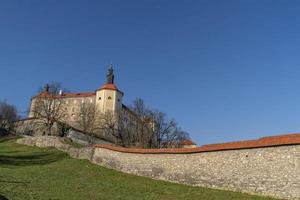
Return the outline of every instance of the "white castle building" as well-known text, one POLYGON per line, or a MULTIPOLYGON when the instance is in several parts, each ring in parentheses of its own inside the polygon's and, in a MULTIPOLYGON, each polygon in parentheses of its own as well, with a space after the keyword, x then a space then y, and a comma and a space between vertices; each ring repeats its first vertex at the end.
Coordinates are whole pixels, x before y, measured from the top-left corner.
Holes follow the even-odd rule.
MULTIPOLYGON (((98 89, 93 92, 66 93, 61 91, 53 93, 47 84, 44 89, 44 90, 32 98, 30 107, 29 118, 33 120, 40 119, 48 120, 49 116, 43 116, 44 110, 52 107, 56 103, 43 105, 43 102, 51 102, 51 99, 57 99, 60 105, 58 110, 62 111, 64 117, 60 117, 53 121, 63 122, 81 131, 93 133, 94 127, 90 130, 85 129, 80 124, 83 115, 82 112, 83 108, 82 106, 87 104, 92 107, 96 114, 95 119, 98 115, 101 120, 102 115, 109 113, 116 123, 113 125, 115 129, 126 128, 126 132, 130 132, 131 136, 135 136, 139 137, 144 135, 139 135, 145 124, 153 131, 157 130, 156 122, 150 117, 139 116, 122 103, 124 93, 118 89, 114 82, 113 66, 110 64, 108 71, 106 83, 105 83, 98 89), (39 110, 43 110, 43 112, 38 112, 39 110)), ((180 145, 183 147, 195 147, 195 144, 189 140, 183 140, 180 145)), ((153 133, 152 138, 156 142, 158 139, 158 135, 153 133)), ((112 136, 112 134, 106 133, 102 133, 102 136, 112 136)), ((99 130, 103 130, 102 126, 99 130)), ((111 127, 111 124, 107 126, 111 127)))
MULTIPOLYGON (((114 114, 118 113, 122 113, 125 121, 135 121, 136 116, 131 110, 122 103, 122 98, 123 100, 124 93, 118 89, 114 82, 114 78, 113 67, 111 64, 108 71, 106 83, 101 86, 101 87, 93 92, 66 93, 59 91, 59 98, 63 101, 62 109, 66 109, 65 110, 66 115, 64 120, 71 123, 75 121, 79 114, 81 108, 81 104, 86 103, 92 103, 95 107, 96 113, 102 113, 111 112, 114 114)), ((32 98, 30 107, 29 118, 37 117, 35 112, 35 105, 39 98, 46 97, 49 93, 49 87, 50 86, 46 85, 43 91, 37 95, 32 98)))

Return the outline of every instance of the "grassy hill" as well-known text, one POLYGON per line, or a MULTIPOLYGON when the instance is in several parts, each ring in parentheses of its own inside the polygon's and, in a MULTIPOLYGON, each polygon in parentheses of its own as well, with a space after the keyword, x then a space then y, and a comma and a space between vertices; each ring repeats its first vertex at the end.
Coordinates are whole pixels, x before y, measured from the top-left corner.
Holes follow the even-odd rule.
POLYGON ((90 199, 101 200, 143 200, 175 200, 180 199, 189 200, 187 199, 220 200, 226 199, 235 200, 243 200, 247 199, 256 200, 264 200, 272 198, 253 196, 239 193, 188 186, 161 181, 157 181, 146 178, 130 175, 108 169, 92 164, 85 160, 79 160, 73 159, 64 153, 52 148, 43 148, 33 147, 16 144, 14 140, 9 139, 5 140, 0 140, 0 194, 11 200, 41 199, 54 200, 86 200, 90 199))

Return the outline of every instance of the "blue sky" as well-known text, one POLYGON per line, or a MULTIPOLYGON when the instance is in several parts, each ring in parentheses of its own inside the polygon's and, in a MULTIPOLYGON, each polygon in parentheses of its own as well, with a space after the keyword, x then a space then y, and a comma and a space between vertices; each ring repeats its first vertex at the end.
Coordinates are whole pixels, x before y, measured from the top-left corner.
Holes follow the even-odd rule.
POLYGON ((29 105, 31 96, 35 94, 40 86, 50 81, 58 81, 73 92, 92 91, 104 84, 108 65, 111 61, 115 66, 116 84, 125 94, 125 103, 128 104, 137 97, 143 98, 149 107, 160 109, 176 119, 198 144, 203 144, 255 138, 263 136, 295 132, 300 132, 300 1, 253 0, 225 1, 209 0, 205 1, 191 0, 184 1, 164 0, 133 1, 129 0, 89 1, 32 0, 28 1, 1 0, 0 8, 0 98, 16 105, 20 112, 24 112, 29 105))

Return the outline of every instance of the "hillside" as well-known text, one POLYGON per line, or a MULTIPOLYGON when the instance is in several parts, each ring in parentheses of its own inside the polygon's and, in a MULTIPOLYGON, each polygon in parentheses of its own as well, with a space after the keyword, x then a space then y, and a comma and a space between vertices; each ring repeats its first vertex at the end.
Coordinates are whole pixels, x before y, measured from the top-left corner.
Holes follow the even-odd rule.
POLYGON ((0 140, 0 194, 9 199, 15 200, 38 199, 70 199, 74 200, 91 199, 110 199, 135 200, 145 199, 149 200, 153 199, 158 200, 197 199, 213 200, 232 199, 240 200, 243 199, 260 200, 272 198, 253 196, 239 193, 188 186, 161 181, 157 181, 146 178, 125 174, 111 170, 92 164, 85 160, 78 160, 70 158, 67 154, 61 152, 53 148, 43 148, 33 147, 16 144, 14 139, 0 140))

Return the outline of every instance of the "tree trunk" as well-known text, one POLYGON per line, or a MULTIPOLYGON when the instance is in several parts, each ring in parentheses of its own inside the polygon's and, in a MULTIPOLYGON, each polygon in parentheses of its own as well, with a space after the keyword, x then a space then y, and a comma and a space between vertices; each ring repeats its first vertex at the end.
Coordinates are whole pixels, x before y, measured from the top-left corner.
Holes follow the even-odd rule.
POLYGON ((47 129, 48 133, 48 136, 51 136, 52 124, 48 124, 48 131, 47 129))

